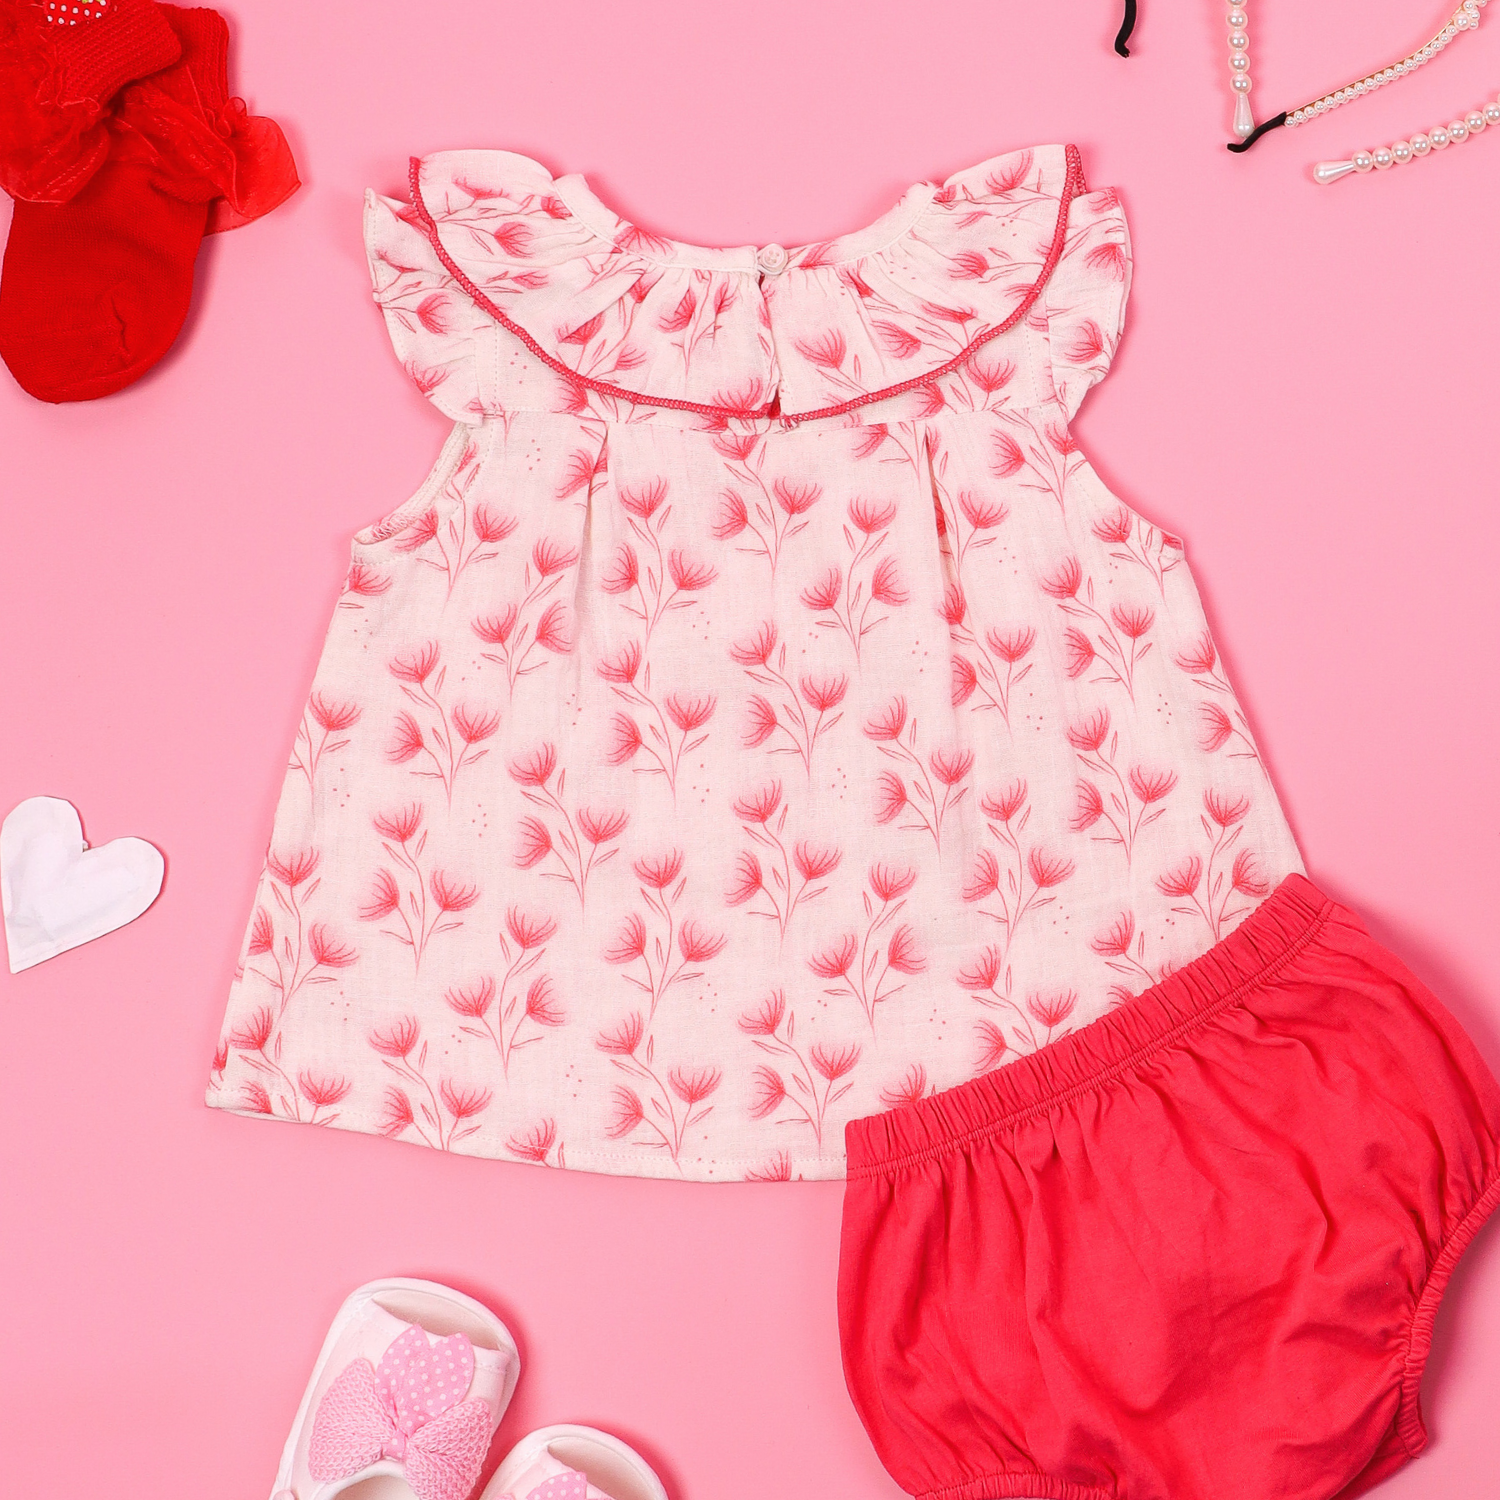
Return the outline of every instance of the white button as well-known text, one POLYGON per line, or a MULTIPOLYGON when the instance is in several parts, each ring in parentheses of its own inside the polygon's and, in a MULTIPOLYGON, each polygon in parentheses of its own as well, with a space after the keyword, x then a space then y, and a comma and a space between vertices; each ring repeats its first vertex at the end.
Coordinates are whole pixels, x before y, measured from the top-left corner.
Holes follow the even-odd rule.
POLYGON ((761 248, 757 255, 757 264, 764 273, 775 275, 785 269, 788 261, 788 252, 781 245, 773 244, 761 248))

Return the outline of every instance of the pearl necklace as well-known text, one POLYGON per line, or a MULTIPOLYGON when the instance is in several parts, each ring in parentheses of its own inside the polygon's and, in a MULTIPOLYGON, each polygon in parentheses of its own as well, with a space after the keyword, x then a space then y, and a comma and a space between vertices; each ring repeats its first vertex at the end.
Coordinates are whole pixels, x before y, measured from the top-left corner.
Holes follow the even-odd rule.
MULTIPOLYGON (((1443 27, 1424 45, 1398 61, 1306 103, 1268 119, 1228 146, 1231 151, 1244 152, 1268 131, 1283 126, 1294 128, 1366 95, 1416 71, 1434 58, 1464 32, 1477 29, 1486 0, 1463 0, 1443 27)), ((1248 56, 1239 48, 1230 63, 1236 91, 1248 100, 1248 56), (1242 90, 1238 80, 1242 77, 1246 80, 1242 90)), ((1240 135, 1241 112, 1236 109, 1235 133, 1240 135)))
POLYGON ((1464 31, 1477 29, 1480 23, 1480 13, 1487 0, 1464 0, 1446 24, 1423 46, 1396 63, 1370 74, 1355 82, 1289 112, 1286 121, 1287 127, 1294 127, 1377 89, 1420 68, 1435 57, 1464 31))
POLYGON ((1351 173, 1366 173, 1408 163, 1453 144, 1458 144, 1492 126, 1500 126, 1500 97, 1443 126, 1435 127, 1428 132, 1414 134, 1409 140, 1398 140, 1389 145, 1355 152, 1349 160, 1319 162, 1313 170, 1314 179, 1321 184, 1331 183, 1351 173))
POLYGON ((1244 8, 1244 0, 1229 0, 1228 22, 1230 57, 1230 85, 1235 97, 1232 129, 1233 135, 1242 140, 1254 131, 1254 120, 1250 100, 1251 86, 1248 51, 1248 17, 1244 8))

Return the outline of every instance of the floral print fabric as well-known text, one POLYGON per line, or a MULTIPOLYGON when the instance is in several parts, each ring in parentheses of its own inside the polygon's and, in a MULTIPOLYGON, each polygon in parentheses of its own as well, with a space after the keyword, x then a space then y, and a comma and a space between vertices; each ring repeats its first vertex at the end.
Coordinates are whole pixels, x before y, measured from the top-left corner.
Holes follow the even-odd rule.
POLYGON ((410 204, 370 197, 365 228, 375 291, 402 364, 456 426, 428 481, 408 503, 360 536, 296 741, 208 1093, 218 1107, 387 1134, 433 1147, 590 1170, 709 1179, 841 1177, 845 1121, 954 1085, 1047 1045, 1207 951, 1301 863, 1244 714, 1225 676, 1179 542, 1107 492, 1070 435, 1069 418, 1112 359, 1129 286, 1129 242, 1115 193, 1086 190, 1075 151, 1050 147, 1003 156, 907 197, 869 230, 791 252, 681 246, 626 225, 574 178, 505 152, 446 152, 417 164, 410 204))

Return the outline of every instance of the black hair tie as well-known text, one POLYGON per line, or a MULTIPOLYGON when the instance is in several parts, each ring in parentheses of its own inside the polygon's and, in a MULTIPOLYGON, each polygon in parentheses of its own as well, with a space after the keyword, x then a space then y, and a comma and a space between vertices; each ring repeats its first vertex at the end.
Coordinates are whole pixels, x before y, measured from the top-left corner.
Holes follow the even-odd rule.
POLYGON ((1137 0, 1124 0, 1124 10, 1122 22, 1114 42, 1114 49, 1122 57, 1130 57, 1128 43, 1136 23, 1137 15, 1137 0))
POLYGON ((1260 124, 1247 136, 1242 141, 1228 143, 1228 150, 1235 153, 1244 153, 1265 133, 1285 125, 1287 120, 1287 112, 1283 111, 1277 115, 1268 119, 1260 124))

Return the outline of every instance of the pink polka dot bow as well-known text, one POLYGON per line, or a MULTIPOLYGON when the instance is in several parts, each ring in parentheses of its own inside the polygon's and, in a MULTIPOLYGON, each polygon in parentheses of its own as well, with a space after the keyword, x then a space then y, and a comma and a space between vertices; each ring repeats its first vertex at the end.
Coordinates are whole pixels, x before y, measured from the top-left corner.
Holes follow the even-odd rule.
POLYGON ((319 1404, 310 1441, 308 1465, 312 1477, 322 1482, 344 1479, 385 1458, 400 1463, 417 1500, 466 1500, 478 1479, 491 1434, 490 1409, 484 1399, 463 1400, 474 1375, 474 1355, 469 1340, 460 1333, 430 1342, 423 1329, 411 1325, 388 1347, 377 1369, 365 1358, 356 1359, 339 1374, 319 1404))

